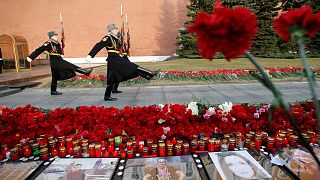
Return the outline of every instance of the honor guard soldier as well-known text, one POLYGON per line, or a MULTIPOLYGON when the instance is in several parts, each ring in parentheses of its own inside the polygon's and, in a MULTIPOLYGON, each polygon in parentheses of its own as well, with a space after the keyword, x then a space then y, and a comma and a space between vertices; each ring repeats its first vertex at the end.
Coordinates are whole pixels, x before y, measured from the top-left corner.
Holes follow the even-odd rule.
POLYGON ((90 70, 86 70, 79 67, 63 59, 63 57, 60 43, 58 41, 58 35, 59 34, 54 31, 50 31, 49 33, 48 31, 49 40, 45 42, 42 46, 38 48, 27 57, 27 60, 30 62, 40 55, 42 53, 46 50, 49 54, 50 60, 50 64, 52 76, 51 89, 51 95, 60 95, 63 93, 57 92, 57 81, 60 80, 65 80, 73 77, 76 76, 75 72, 77 72, 89 76, 92 71, 92 69, 90 70))
POLYGON ((151 71, 143 68, 123 57, 119 54, 120 43, 119 39, 117 35, 119 31, 117 24, 112 23, 107 26, 108 34, 102 38, 102 40, 95 45, 89 53, 86 59, 90 63, 92 59, 102 48, 106 48, 108 55, 107 62, 108 60, 107 67, 107 85, 104 97, 104 101, 114 101, 118 99, 111 97, 112 90, 115 83, 119 83, 136 77, 140 75, 142 77, 149 80, 153 77, 159 73, 159 71, 151 71))
MULTIPOLYGON (((128 57, 127 50, 127 43, 124 43, 123 48, 123 50, 122 57, 129 61, 130 61, 128 57)), ((112 93, 122 93, 122 91, 118 90, 119 82, 115 83, 114 83, 112 90, 112 93)), ((118 38, 119 37, 121 36, 120 31, 118 34, 118 38)))

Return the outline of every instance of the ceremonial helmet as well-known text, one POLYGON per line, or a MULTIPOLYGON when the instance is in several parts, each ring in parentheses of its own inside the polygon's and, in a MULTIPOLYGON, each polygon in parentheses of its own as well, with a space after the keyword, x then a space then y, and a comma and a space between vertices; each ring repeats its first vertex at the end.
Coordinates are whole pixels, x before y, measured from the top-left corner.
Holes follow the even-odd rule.
POLYGON ((49 38, 50 38, 55 35, 58 35, 58 33, 54 31, 51 31, 47 33, 49 38))
POLYGON ((107 29, 109 33, 110 32, 114 29, 118 29, 118 27, 115 23, 111 23, 107 25, 107 29))

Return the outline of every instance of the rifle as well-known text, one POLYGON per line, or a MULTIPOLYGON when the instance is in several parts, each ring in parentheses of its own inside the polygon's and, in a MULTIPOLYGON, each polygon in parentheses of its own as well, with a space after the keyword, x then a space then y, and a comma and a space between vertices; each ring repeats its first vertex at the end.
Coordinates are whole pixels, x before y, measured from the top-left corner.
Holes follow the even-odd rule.
POLYGON ((124 23, 123 21, 120 33, 120 43, 119 52, 122 56, 123 53, 124 43, 124 23))
POLYGON ((129 50, 131 45, 130 44, 130 39, 129 28, 128 26, 127 33, 127 46, 126 50, 127 52, 127 56, 130 56, 130 51, 129 50))
POLYGON ((60 22, 62 30, 61 33, 61 47, 62 55, 64 55, 65 40, 64 31, 63 23, 61 13, 60 14, 60 22))
POLYGON ((127 56, 130 56, 130 45, 131 47, 130 40, 130 36, 128 22, 128 17, 126 13, 126 19, 127 33, 127 45, 126 50, 127 56))

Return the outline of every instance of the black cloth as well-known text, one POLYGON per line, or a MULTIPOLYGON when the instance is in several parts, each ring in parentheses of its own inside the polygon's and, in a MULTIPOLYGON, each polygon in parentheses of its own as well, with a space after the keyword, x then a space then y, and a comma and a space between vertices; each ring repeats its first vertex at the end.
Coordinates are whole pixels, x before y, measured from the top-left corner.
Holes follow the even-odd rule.
POLYGON ((55 76, 55 80, 64 80, 69 79, 75 76, 77 74, 73 71, 79 68, 79 67, 65 60, 61 57, 62 52, 60 43, 50 40, 46 42, 42 45, 42 46, 38 48, 28 56, 29 58, 33 60, 34 59, 46 50, 49 54, 50 58, 50 63, 52 74, 53 75, 55 76), (56 54, 61 54, 59 55, 54 55, 56 54))
POLYGON ((58 80, 57 81, 58 75, 56 72, 56 71, 51 68, 52 75, 51 88, 51 92, 53 92, 57 90, 57 82, 58 80))
POLYGON ((0 50, 0 74, 2 74, 2 69, 3 63, 2 56, 1 47, 0 50))
POLYGON ((115 80, 112 73, 109 62, 107 65, 107 85, 105 93, 105 97, 110 97, 111 95, 112 89, 115 83, 115 80))
MULTIPOLYGON (((92 57, 94 57, 102 48, 106 48, 108 52, 108 59, 107 57, 108 65, 108 70, 110 70, 112 75, 112 79, 113 83, 117 83, 131 79, 138 76, 136 72, 138 67, 136 64, 129 61, 125 58, 121 56, 120 55, 119 53, 115 52, 109 52, 110 50, 113 51, 119 51, 120 44, 119 39, 112 35, 107 35, 99 42, 94 46, 88 55, 92 57)), ((108 84, 109 80, 107 83, 108 84)))

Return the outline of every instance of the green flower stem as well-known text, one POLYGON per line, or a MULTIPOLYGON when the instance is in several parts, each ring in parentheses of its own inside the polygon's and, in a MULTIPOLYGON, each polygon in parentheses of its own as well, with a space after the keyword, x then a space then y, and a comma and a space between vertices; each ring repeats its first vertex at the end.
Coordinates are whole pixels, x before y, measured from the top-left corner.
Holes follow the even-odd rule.
POLYGON ((318 129, 319 131, 320 123, 320 106, 318 102, 316 93, 315 92, 315 83, 313 79, 312 78, 312 74, 310 70, 310 67, 307 61, 307 59, 305 53, 304 41, 302 39, 298 41, 301 58, 305 71, 307 78, 307 79, 309 83, 310 91, 311 91, 313 100, 315 105, 317 121, 318 123, 318 129))
POLYGON ((278 89, 276 88, 268 75, 265 71, 264 69, 255 59, 250 53, 246 52, 245 55, 253 64, 258 70, 261 73, 264 80, 267 85, 274 95, 276 99, 277 99, 280 106, 280 108, 281 106, 288 117, 290 122, 290 123, 293 127, 297 133, 299 138, 304 146, 306 147, 313 157, 319 166, 320 166, 320 162, 319 160, 313 151, 312 147, 310 145, 301 134, 302 133, 300 129, 298 127, 290 112, 288 105, 285 103, 284 102, 282 95, 278 89))

